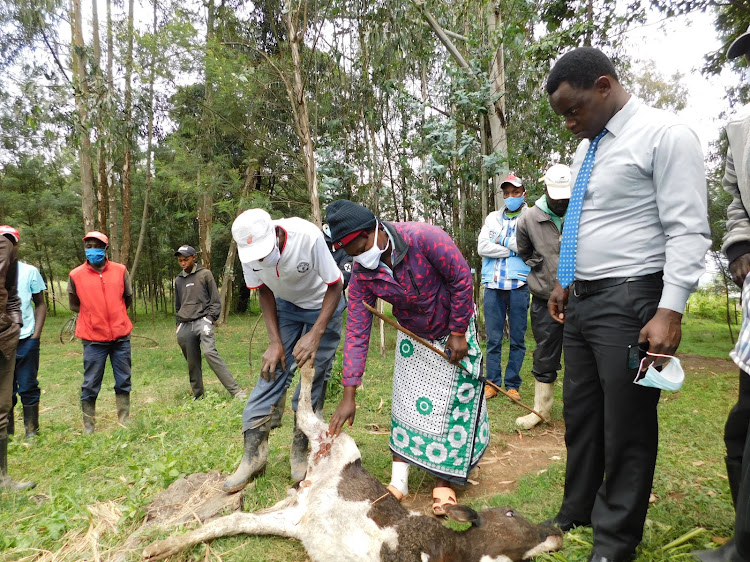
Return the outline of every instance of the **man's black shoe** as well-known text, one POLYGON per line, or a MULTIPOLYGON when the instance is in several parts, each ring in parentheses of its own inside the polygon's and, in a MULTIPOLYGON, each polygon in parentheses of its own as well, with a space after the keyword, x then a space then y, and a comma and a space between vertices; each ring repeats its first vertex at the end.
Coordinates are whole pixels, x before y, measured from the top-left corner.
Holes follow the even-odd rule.
POLYGON ((545 521, 543 525, 553 526, 558 527, 561 531, 566 532, 570 531, 576 527, 583 526, 589 526, 592 524, 590 522, 578 521, 565 518, 559 515, 558 515, 552 519, 545 521))

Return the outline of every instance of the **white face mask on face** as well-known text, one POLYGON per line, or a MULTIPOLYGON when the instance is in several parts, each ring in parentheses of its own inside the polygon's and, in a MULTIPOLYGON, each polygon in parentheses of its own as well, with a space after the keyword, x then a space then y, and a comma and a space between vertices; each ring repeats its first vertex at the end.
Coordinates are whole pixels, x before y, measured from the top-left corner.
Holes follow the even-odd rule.
POLYGON ((253 265, 258 267, 260 269, 275 268, 280 260, 280 251, 278 247, 274 241, 274 246, 270 253, 261 261, 260 260, 253 262, 253 265))
POLYGON ((377 243, 378 234, 379 230, 377 220, 376 222, 375 235, 372 247, 360 254, 352 258, 354 262, 358 263, 367 269, 372 270, 376 269, 380 262, 381 255, 387 250, 391 240, 389 239, 385 249, 380 249, 377 243))

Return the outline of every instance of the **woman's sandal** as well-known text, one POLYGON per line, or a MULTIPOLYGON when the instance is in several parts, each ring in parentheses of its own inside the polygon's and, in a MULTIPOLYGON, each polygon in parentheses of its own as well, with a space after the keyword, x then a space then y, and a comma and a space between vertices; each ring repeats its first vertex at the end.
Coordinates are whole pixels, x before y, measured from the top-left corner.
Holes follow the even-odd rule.
POLYGON ((399 490, 395 487, 389 484, 387 487, 388 492, 389 492, 394 496, 397 501, 401 502, 404 496, 404 494, 399 490))
POLYGON ((457 505, 457 501, 455 491, 449 487, 440 486, 434 488, 432 493, 433 495, 433 503, 432 507, 434 515, 438 516, 442 516, 446 515, 444 507, 448 505, 457 505))

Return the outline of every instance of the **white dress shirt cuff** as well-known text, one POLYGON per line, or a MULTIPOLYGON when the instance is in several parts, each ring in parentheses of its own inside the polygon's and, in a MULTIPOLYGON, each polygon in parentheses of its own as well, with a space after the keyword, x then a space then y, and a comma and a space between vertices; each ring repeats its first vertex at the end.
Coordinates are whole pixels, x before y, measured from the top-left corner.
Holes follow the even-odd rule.
POLYGON ((658 307, 675 311, 681 314, 683 314, 688 299, 692 291, 689 289, 676 285, 665 282, 664 285, 661 298, 658 307))

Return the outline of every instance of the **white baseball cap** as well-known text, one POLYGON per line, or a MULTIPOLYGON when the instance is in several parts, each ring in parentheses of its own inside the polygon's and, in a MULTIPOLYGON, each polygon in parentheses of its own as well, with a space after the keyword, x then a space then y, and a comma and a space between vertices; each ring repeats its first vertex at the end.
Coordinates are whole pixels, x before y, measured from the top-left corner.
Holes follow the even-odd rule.
POLYGON ((554 200, 570 199, 571 195, 571 172, 569 166, 562 164, 554 164, 547 170, 542 179, 546 186, 549 197, 554 200))
POLYGON ((232 236, 237 244, 238 254, 241 262, 245 263, 262 259, 269 255, 275 245, 275 229, 271 217, 265 210, 257 208, 247 210, 240 214, 232 224, 232 236))

